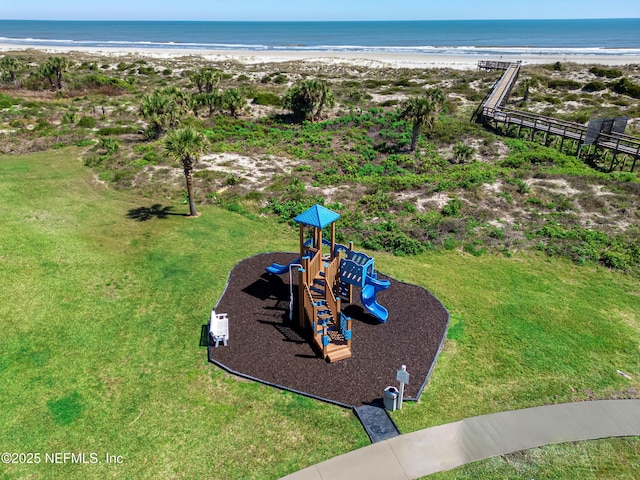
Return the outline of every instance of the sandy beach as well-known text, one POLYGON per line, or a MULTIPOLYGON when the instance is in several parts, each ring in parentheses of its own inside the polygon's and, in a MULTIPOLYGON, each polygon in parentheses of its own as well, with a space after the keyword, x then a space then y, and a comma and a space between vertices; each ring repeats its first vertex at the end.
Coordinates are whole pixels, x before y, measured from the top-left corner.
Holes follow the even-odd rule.
POLYGON ((614 66, 640 64, 640 55, 583 54, 575 55, 532 54, 516 55, 440 55, 373 52, 313 51, 272 51, 188 49, 183 48, 169 49, 145 48, 72 47, 47 46, 37 47, 0 43, 0 52, 33 50, 51 54, 79 53, 100 56, 138 56, 150 58, 173 58, 195 56, 211 61, 235 61, 246 64, 255 64, 300 61, 310 61, 328 64, 345 64, 365 66, 371 68, 448 68, 460 70, 475 69, 479 60, 512 62, 521 61, 523 65, 532 64, 548 64, 558 62, 569 62, 579 64, 597 64, 614 66))

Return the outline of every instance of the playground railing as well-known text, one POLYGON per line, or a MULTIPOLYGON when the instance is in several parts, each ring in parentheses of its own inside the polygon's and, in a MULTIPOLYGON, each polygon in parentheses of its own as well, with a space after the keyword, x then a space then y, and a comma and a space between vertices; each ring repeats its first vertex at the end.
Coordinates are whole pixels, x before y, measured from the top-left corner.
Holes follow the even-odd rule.
POLYGON ((359 264, 352 260, 347 259, 343 259, 341 269, 341 281, 350 284, 362 287, 364 286, 364 277, 363 266, 359 264))
POLYGON ((317 277, 320 271, 321 266, 322 256, 320 252, 318 252, 310 259, 307 257, 308 264, 305 266, 306 274, 306 283, 312 283, 313 279, 317 277))
POLYGON ((347 343, 347 347, 350 348, 351 346, 352 330, 352 318, 348 317, 341 312, 340 313, 339 331, 345 339, 347 343))
POLYGON ((339 314, 341 309, 340 304, 340 299, 336 297, 332 289, 328 285, 325 288, 325 297, 327 302, 327 306, 331 312, 334 322, 338 323, 337 322, 338 318, 337 317, 339 314))
POLYGON ((340 259, 336 257, 329 263, 325 264, 325 282, 328 287, 333 289, 335 285, 338 278, 339 273, 340 259))

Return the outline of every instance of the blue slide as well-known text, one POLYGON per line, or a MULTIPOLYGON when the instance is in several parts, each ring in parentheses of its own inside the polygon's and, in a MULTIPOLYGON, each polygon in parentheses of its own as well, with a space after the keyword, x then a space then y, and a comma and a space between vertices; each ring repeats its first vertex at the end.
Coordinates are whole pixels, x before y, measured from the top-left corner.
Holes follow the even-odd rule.
POLYGON ((377 303, 376 296, 378 292, 385 290, 390 287, 390 282, 387 280, 379 280, 367 275, 365 278, 365 285, 361 291, 361 300, 364 307, 382 323, 386 322, 388 315, 387 309, 381 305, 377 303))
POLYGON ((299 264, 300 262, 300 258, 297 258, 288 264, 284 265, 279 264, 274 262, 271 266, 267 267, 266 266, 266 271, 270 273, 280 275, 278 274, 283 274, 289 271, 289 268, 291 264, 299 264))

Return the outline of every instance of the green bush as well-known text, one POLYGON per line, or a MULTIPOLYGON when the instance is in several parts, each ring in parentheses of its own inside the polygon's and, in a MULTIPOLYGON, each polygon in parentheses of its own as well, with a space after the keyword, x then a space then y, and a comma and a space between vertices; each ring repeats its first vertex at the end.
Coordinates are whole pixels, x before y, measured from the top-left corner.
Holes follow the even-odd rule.
POLYGON ((116 152, 120 149, 120 143, 116 140, 112 138, 108 137, 100 137, 98 145, 99 148, 106 151, 107 155, 110 155, 116 152))
POLYGON ((283 84, 287 83, 287 76, 281 73, 280 73, 273 78, 273 82, 277 84, 283 84))
POLYGON ((595 92, 604 90, 606 87, 605 83, 600 81, 592 81, 587 83, 583 86, 582 90, 586 92, 595 92))
POLYGON ((20 100, 16 99, 4 94, 0 94, 0 109, 10 108, 11 106, 16 105, 20 103, 20 100))
POLYGON ((255 93, 251 103, 258 105, 266 105, 280 107, 284 104, 283 103, 282 98, 278 95, 271 92, 259 91, 255 93))
POLYGON ((130 92, 134 91, 134 87, 127 82, 119 78, 98 74, 93 74, 77 79, 74 83, 74 87, 79 89, 86 88, 109 88, 114 94, 120 92, 130 92))
POLYGON ((616 93, 630 96, 637 99, 640 99, 640 85, 625 77, 624 77, 613 83, 611 87, 616 93))
POLYGON ((363 247, 373 250, 385 250, 391 252, 395 255, 401 256, 408 255, 416 255, 425 251, 425 245, 418 241, 407 236, 404 232, 398 231, 387 231, 374 234, 364 239, 362 243, 363 247))
POLYGON ((139 132, 140 128, 136 126, 118 126, 114 127, 105 127, 101 128, 97 131, 97 135, 102 136, 112 136, 117 135, 134 134, 139 132))
POLYGON ((97 124, 96 118, 88 116, 84 116, 78 121, 77 125, 78 127, 87 128, 95 128, 97 124))
POLYGON ((481 256, 487 252, 487 248, 485 247, 479 246, 481 245, 470 243, 468 243, 464 245, 463 250, 468 253, 472 255, 477 257, 481 256))
POLYGON ((566 79, 550 79, 546 82, 548 87, 556 90, 574 90, 579 89, 583 86, 582 83, 574 80, 566 79))
POLYGON ((622 76, 622 71, 618 69, 613 68, 609 68, 598 66, 594 66, 588 71, 591 73, 599 77, 613 78, 617 78, 622 76))
POLYGON ((149 66, 142 66, 138 67, 137 72, 142 75, 147 75, 147 76, 156 74, 156 70, 153 67, 149 66))
POLYGON ((462 208, 463 204, 462 200, 458 198, 451 198, 447 203, 442 209, 442 215, 450 217, 458 217, 462 208))

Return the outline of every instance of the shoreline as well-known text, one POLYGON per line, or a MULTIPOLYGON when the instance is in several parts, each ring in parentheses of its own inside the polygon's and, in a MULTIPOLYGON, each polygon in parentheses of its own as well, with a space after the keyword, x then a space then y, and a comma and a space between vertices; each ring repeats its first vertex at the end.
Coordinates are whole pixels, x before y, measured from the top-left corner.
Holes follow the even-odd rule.
POLYGON ((450 55, 407 53, 323 51, 296 51, 292 50, 272 51, 228 50, 176 48, 162 49, 153 48, 38 46, 7 44, 0 43, 0 53, 33 51, 48 54, 80 54, 111 57, 137 56, 149 58, 164 59, 187 57, 199 57, 207 61, 219 62, 224 61, 235 61, 246 64, 282 63, 291 62, 314 62, 330 64, 344 64, 357 65, 372 68, 449 68, 459 70, 475 69, 479 60, 509 62, 520 62, 524 65, 550 64, 558 62, 565 63, 610 65, 608 66, 640 65, 640 55, 578 54, 563 55, 559 54, 481 55, 450 55))

